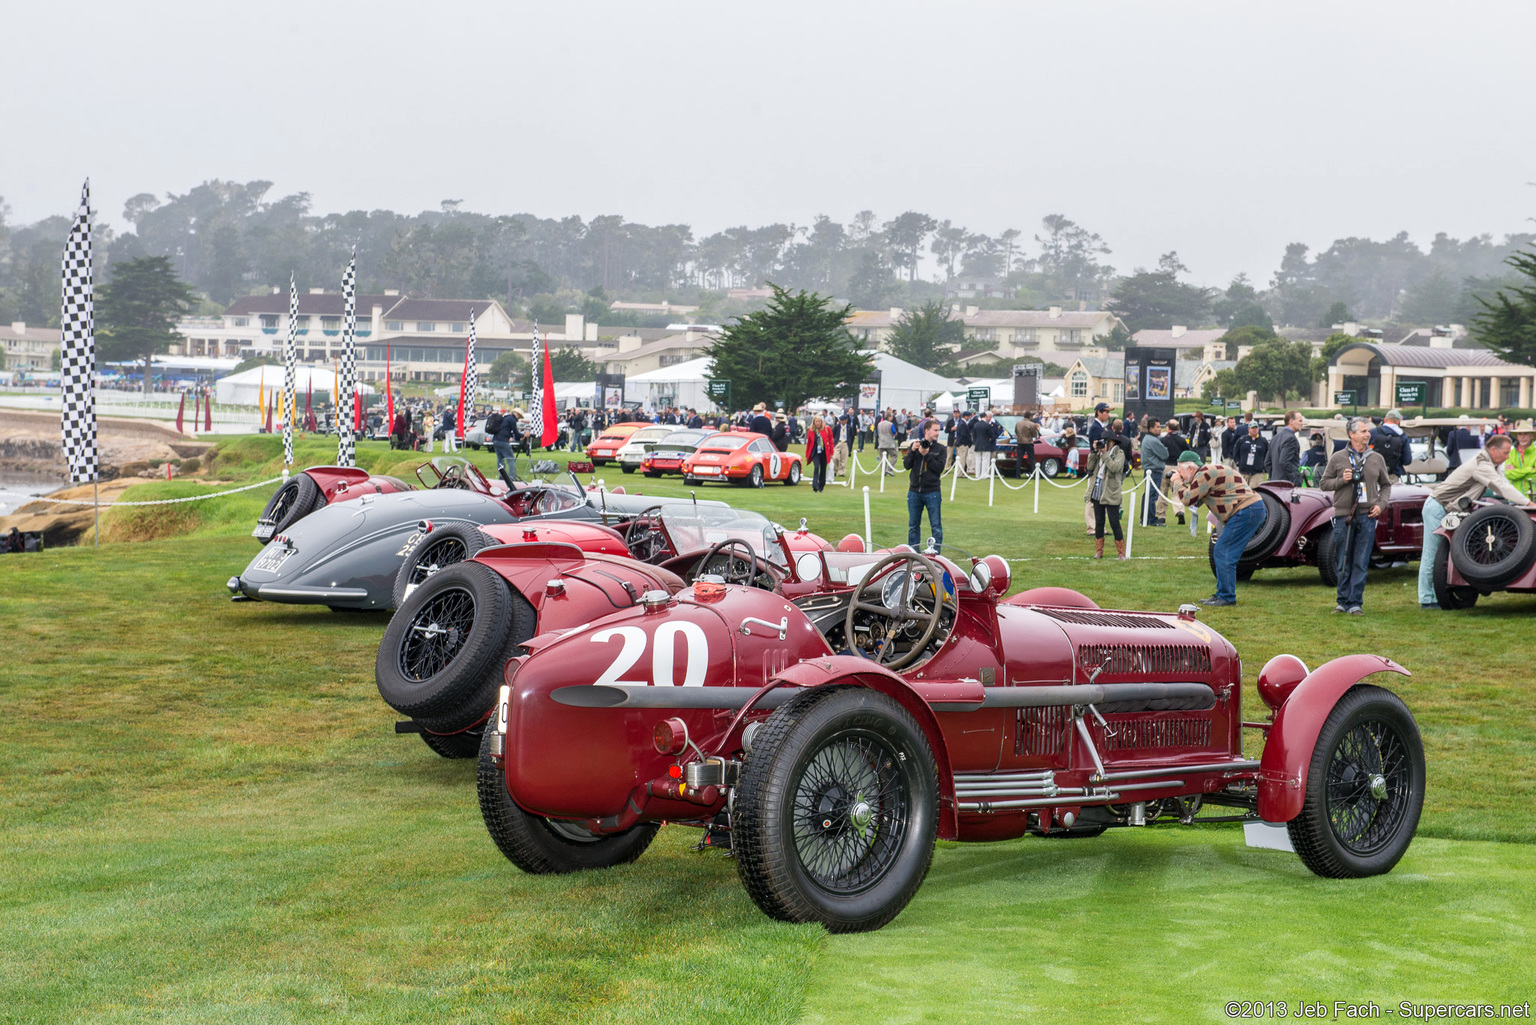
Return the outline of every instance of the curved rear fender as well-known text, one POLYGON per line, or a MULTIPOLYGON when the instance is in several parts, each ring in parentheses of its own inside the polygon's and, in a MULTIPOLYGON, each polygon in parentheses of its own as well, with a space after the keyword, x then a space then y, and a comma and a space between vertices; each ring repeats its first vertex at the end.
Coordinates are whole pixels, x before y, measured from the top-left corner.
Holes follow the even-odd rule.
POLYGON ((935 758, 940 796, 937 836, 942 839, 956 839, 958 834, 953 777, 947 746, 935 713, 928 703, 899 675, 868 660, 854 656, 833 655, 808 659, 789 667, 772 679, 804 688, 832 685, 846 685, 866 687, 891 697, 912 715, 922 729, 935 758))
POLYGON ((1258 813, 1267 822, 1288 822, 1299 814, 1303 806, 1309 765, 1321 730, 1328 716, 1345 693, 1371 675, 1385 671, 1411 676, 1408 670, 1383 656, 1356 654, 1338 658, 1319 666, 1300 683, 1281 707, 1270 730, 1260 762, 1258 793, 1258 813))
MULTIPOLYGON (((303 472, 310 476, 320 488, 328 502, 335 499, 339 487, 345 484, 349 490, 367 482, 370 478, 368 471, 353 467, 323 466, 306 468, 303 472)), ((357 497, 348 493, 343 492, 344 497, 357 497)))

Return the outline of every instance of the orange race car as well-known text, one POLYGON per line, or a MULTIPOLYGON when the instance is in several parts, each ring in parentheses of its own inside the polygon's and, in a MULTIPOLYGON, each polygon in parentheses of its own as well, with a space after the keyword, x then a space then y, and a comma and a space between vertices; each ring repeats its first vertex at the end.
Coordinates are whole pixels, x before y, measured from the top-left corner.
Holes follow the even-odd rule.
POLYGON ((615 461, 618 450, 629 440, 630 435, 643 428, 654 425, 644 421, 617 423, 609 426, 587 446, 586 451, 588 458, 596 467, 615 461))
POLYGON ((732 429, 705 439, 693 453, 682 462, 682 472, 685 485, 716 479, 760 488, 766 481, 780 481, 791 486, 799 484, 802 476, 802 456, 793 452, 779 452, 765 435, 732 429))

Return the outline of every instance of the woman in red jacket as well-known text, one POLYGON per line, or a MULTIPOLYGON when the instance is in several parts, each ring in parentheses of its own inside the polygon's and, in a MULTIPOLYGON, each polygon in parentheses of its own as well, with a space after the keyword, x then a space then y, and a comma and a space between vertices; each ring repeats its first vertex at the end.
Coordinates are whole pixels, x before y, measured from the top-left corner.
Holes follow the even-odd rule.
POLYGON ((806 451, 806 460, 812 467, 812 492, 822 492, 826 483, 826 466, 832 450, 832 432, 826 425, 822 416, 818 414, 813 418, 806 451))

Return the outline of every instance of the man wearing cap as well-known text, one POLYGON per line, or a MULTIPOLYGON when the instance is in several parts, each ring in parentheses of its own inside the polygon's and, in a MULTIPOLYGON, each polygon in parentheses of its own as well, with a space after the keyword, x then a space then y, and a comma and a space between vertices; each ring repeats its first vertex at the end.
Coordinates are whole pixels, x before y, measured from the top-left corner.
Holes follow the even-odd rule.
POLYGON ((1431 487, 1422 509, 1423 534, 1418 587, 1421 607, 1436 610, 1440 608, 1434 588, 1434 563, 1443 540, 1436 532, 1450 508, 1457 508, 1463 499, 1476 500, 1489 490, 1516 506, 1529 507, 1530 500, 1504 477, 1502 469, 1513 447, 1513 438, 1509 435, 1498 435, 1489 439, 1487 447, 1470 455, 1442 482, 1431 487))
POLYGON ((1214 595, 1200 602, 1209 606, 1231 606, 1236 604, 1236 573, 1238 561, 1248 542, 1265 520, 1265 512, 1261 499, 1237 470, 1223 465, 1205 464, 1196 452, 1189 450, 1180 455, 1177 467, 1179 480, 1174 497, 1194 514, 1194 506, 1203 503, 1224 526, 1212 549, 1212 561, 1215 573, 1217 589, 1214 595))
POLYGON ((943 539, 941 519, 942 492, 941 483, 947 458, 945 448, 937 442, 940 425, 936 419, 925 419, 921 424, 914 439, 908 443, 902 462, 908 471, 910 479, 908 497, 909 523, 908 544, 917 549, 922 541, 920 530, 923 511, 927 510, 932 536, 936 544, 942 544, 943 539))
POLYGON ((1187 434, 1188 445, 1207 462, 1211 461, 1212 426, 1207 422, 1203 411, 1197 410, 1192 413, 1192 418, 1187 434))
POLYGON ((1242 474, 1246 482, 1251 486, 1257 484, 1268 467, 1269 443, 1260 436, 1260 425, 1256 420, 1248 423, 1247 435, 1237 440, 1234 453, 1236 469, 1242 474))
POLYGON ((1337 601, 1334 611, 1358 615, 1362 613, 1364 587, 1378 519, 1390 500, 1391 483, 1384 460, 1379 453, 1368 448, 1371 431, 1371 421, 1361 416, 1349 422, 1349 446, 1331 455, 1319 484, 1320 489, 1334 491, 1332 526, 1336 555, 1337 601))
POLYGON ((1095 405, 1094 416, 1088 425, 1088 436, 1090 452, 1092 451, 1093 443, 1104 436, 1110 416, 1110 406, 1103 401, 1095 405))
POLYGON ((1509 435, 1513 440, 1513 447, 1504 464, 1504 474, 1511 484, 1518 490, 1527 495, 1531 495, 1536 484, 1536 445, 1532 444, 1536 436, 1536 427, 1530 419, 1517 421, 1509 430, 1509 435))
POLYGON ((1403 476, 1405 464, 1412 461, 1412 457, 1407 438, 1401 426, 1402 416, 1398 410, 1392 409, 1385 414, 1381 426, 1372 431, 1370 439, 1371 448, 1382 456, 1391 480, 1394 484, 1403 476))

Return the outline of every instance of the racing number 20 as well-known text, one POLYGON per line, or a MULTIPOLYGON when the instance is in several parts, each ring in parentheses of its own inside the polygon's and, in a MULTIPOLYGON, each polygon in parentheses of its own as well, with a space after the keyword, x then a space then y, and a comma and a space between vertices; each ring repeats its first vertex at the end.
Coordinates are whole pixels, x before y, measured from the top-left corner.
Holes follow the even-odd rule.
MULTIPOLYGON (((663 623, 655 629, 652 659, 652 679, 657 686, 676 686, 674 641, 681 636, 687 656, 681 686, 700 686, 704 685, 708 661, 708 642, 704 631, 695 623, 684 621, 663 623)), ((616 658, 596 681, 594 685, 646 685, 646 680, 625 680, 620 678, 639 662, 645 650, 647 635, 645 630, 632 626, 622 626, 596 632, 589 639, 600 644, 617 637, 622 639, 623 644, 616 658)))

